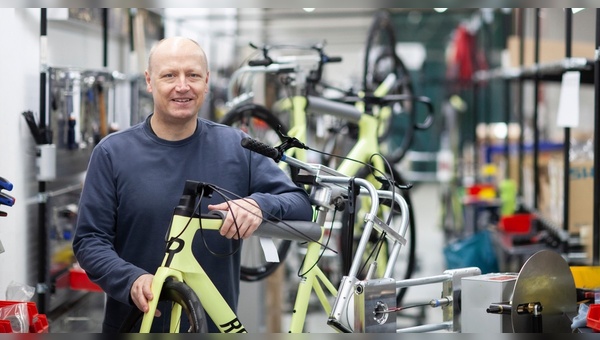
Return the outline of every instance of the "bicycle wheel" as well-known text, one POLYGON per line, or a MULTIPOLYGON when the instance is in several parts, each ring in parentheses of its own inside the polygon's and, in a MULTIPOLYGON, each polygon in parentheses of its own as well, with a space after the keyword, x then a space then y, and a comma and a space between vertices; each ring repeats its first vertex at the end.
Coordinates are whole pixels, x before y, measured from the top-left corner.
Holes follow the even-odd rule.
MULTIPOLYGON (((386 9, 377 12, 369 28, 366 44, 363 65, 363 91, 368 94, 375 94, 379 87, 392 72, 395 76, 395 83, 383 94, 403 94, 409 96, 414 95, 412 81, 408 70, 396 52, 396 39, 390 14, 386 9)), ((412 142, 414 130, 414 104, 410 99, 386 108, 380 108, 379 114, 384 115, 379 128, 379 139, 382 150, 389 149, 386 156, 392 164, 399 162, 412 142), (405 124, 401 121, 397 122, 394 118, 402 113, 408 114, 409 122, 405 124), (394 147, 394 136, 403 136, 399 149, 394 147), (393 129, 394 135, 390 134, 393 129)))
MULTIPOLYGON (((279 145, 282 141, 277 131, 286 134, 287 130, 283 125, 278 117, 274 115, 271 111, 264 106, 252 103, 247 103, 232 108, 223 118, 220 123, 237 128, 247 133, 252 137, 272 146, 279 145)), ((259 240, 255 238, 250 238, 243 241, 241 260, 241 279, 248 282, 259 281, 272 274, 284 260, 287 256, 291 244, 291 240, 284 240, 274 239, 278 252, 280 262, 276 263, 265 260, 259 240)))
MULTIPOLYGON (((416 235, 415 220, 411 198, 408 190, 398 190, 407 203, 409 216, 409 227, 406 234, 404 235, 407 240, 406 246, 401 249, 396 263, 394 276, 403 279, 411 278, 416 266, 416 235)), ((352 231, 347 227, 347 223, 349 216, 347 211, 344 211, 343 219, 342 238, 340 249, 343 271, 347 272, 351 265, 352 256, 348 256, 348 254, 354 254, 361 236, 361 220, 359 219, 354 223, 355 227, 352 231), (352 248, 349 247, 350 242, 347 242, 352 235, 352 248)), ((380 232, 373 230, 364 256, 368 256, 371 252, 376 251, 381 236, 380 232)), ((383 270, 387 264, 386 260, 391 249, 387 242, 383 242, 379 251, 381 255, 378 259, 378 268, 383 270)), ((391 175, 397 183, 402 185, 407 184, 396 170, 392 169, 391 175)), ((397 291, 397 305, 400 306, 408 288, 404 287, 397 291)), ((400 209, 395 205, 394 216, 390 224, 394 228, 394 223, 399 223, 400 215, 400 209)), ((358 172, 357 177, 366 178, 370 175, 367 168, 363 168, 358 172)), ((392 202, 389 200, 381 200, 380 204, 390 207, 392 202)), ((387 213, 378 217, 387 223, 387 213)), ((360 278, 365 276, 367 268, 359 273, 360 278)), ((373 258, 364 260, 364 261, 371 260, 373 258)), ((389 178, 389 173, 385 175, 389 178)))
MULTIPOLYGON (((161 317, 156 319, 153 323, 152 328, 152 332, 158 332, 167 333, 171 332, 169 325, 170 320, 169 306, 179 305, 182 309, 182 326, 186 327, 188 333, 208 333, 206 314, 203 307, 194 291, 186 284, 182 282, 173 280, 167 280, 164 284, 159 299, 159 306, 165 306, 169 310, 161 310, 161 317)), ((135 307, 123 323, 120 329, 120 333, 138 332, 142 321, 143 312, 135 307)))

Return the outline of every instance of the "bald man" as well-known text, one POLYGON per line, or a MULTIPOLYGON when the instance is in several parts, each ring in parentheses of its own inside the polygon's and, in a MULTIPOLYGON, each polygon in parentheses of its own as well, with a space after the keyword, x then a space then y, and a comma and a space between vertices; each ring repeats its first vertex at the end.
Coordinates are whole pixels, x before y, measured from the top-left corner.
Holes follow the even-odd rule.
MULTIPOLYGON (((166 233, 175 207, 178 203, 186 180, 212 183, 244 198, 236 200, 236 204, 227 204, 220 196, 204 199, 200 211, 219 210, 230 210, 221 230, 203 234, 204 239, 196 237, 193 252, 226 301, 236 311, 239 292, 240 256, 239 250, 244 239, 250 237, 264 218, 295 220, 311 220, 312 210, 306 191, 294 184, 282 170, 271 160, 242 148, 239 141, 246 135, 238 130, 206 120, 197 116, 209 90, 209 72, 206 54, 197 42, 181 36, 161 40, 151 50, 145 75, 147 90, 153 96, 154 110, 142 123, 109 135, 100 141, 92 152, 79 204, 79 213, 73 245, 76 259, 92 280, 108 294, 102 331, 106 333, 115 333, 133 307, 147 312, 149 300, 157 298, 150 293, 153 274, 161 263, 164 255, 166 233)), ((209 319, 209 331, 218 333, 218 329, 209 319)))

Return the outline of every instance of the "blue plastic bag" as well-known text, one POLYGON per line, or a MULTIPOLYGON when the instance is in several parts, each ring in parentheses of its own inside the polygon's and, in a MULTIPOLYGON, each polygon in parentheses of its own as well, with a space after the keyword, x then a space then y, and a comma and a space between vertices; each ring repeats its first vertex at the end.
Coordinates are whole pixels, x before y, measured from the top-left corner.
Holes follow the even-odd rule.
POLYGON ((480 268, 482 274, 499 272, 499 267, 497 258, 491 238, 489 230, 482 230, 462 239, 460 239, 445 246, 443 251, 445 256, 447 269, 453 269, 469 267, 476 267, 480 268))

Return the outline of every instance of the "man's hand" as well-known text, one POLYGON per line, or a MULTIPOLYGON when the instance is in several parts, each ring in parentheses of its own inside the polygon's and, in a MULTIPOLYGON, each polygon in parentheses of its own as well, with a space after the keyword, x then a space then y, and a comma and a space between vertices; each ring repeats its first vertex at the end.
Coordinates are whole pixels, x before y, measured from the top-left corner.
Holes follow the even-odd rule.
POLYGON ((238 239, 240 238, 245 239, 251 236, 261 223, 262 221, 262 211, 256 202, 251 199, 245 198, 208 206, 208 210, 222 210, 227 211, 227 215, 220 230, 220 234, 229 239, 238 239))
MULTIPOLYGON (((149 307, 147 302, 153 299, 153 295, 151 290, 151 286, 154 275, 150 274, 143 274, 135 280, 132 286, 130 291, 130 295, 135 305, 144 313, 148 312, 149 307)), ((160 312, 157 308, 155 316, 160 316, 160 312)))

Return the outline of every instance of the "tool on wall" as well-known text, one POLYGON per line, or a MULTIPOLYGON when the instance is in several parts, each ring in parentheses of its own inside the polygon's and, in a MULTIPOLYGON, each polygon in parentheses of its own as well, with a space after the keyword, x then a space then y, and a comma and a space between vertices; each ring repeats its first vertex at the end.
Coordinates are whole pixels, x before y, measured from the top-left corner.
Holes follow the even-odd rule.
MULTIPOLYGON (((0 177, 0 205, 13 206, 16 200, 14 197, 3 192, 2 193, 3 188, 4 190, 11 191, 13 187, 12 183, 2 177, 0 177)), ((0 211, 0 217, 4 217, 7 216, 7 213, 3 211, 0 211)), ((1 249, 1 244, 0 247, 1 249)), ((2 252, 1 250, 0 253, 2 252)))
MULTIPOLYGON (((14 205, 15 201, 16 201, 14 197, 13 197, 1 191, 4 190, 11 191, 13 187, 13 184, 4 178, 0 176, 0 205, 4 204, 4 205, 10 206, 14 205)), ((4 248, 1 241, 0 242, 0 253, 4 253, 4 248)), ((3 211, 0 211, 0 217, 3 217, 7 216, 7 213, 3 211)))

